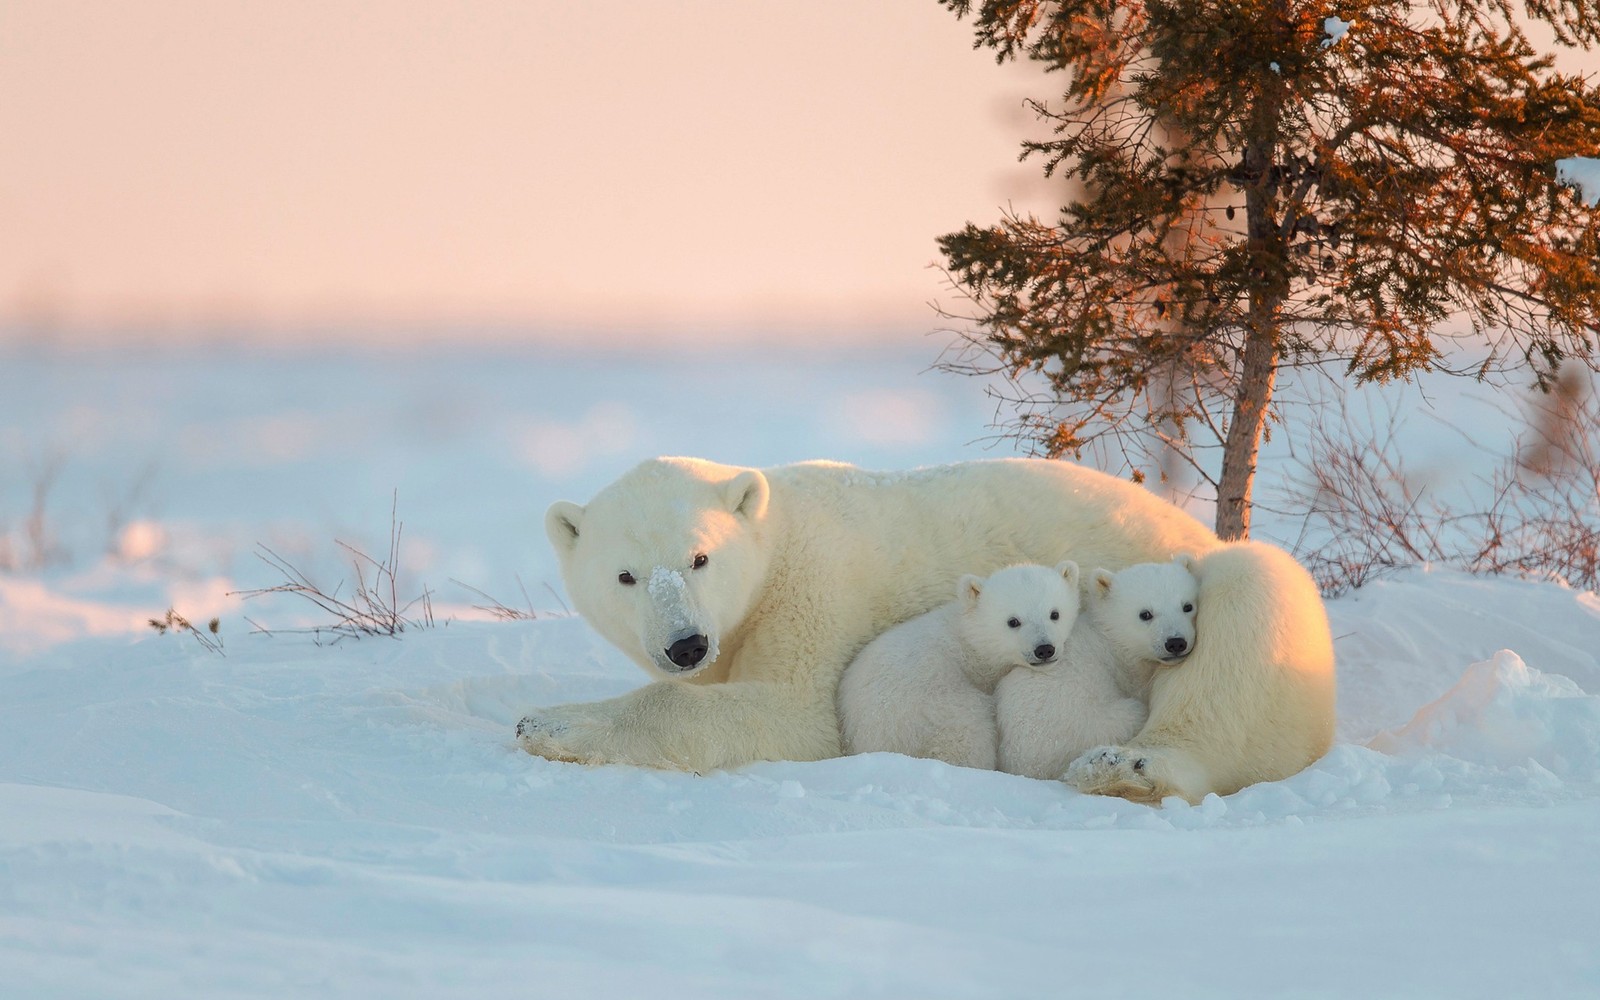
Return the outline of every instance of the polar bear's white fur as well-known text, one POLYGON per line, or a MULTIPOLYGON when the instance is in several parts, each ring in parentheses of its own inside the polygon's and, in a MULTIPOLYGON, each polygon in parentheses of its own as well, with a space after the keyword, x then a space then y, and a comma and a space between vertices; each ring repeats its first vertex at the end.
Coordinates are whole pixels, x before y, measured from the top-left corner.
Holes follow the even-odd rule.
POLYGON ((874 474, 836 463, 804 463, 762 471, 682 458, 646 460, 598 493, 588 505, 553 503, 545 520, 572 603, 589 622, 657 680, 617 699, 532 710, 517 726, 526 750, 553 759, 709 770, 765 759, 820 759, 841 752, 834 700, 840 674, 857 652, 885 629, 943 604, 964 572, 985 575, 1012 563, 1073 561, 1116 569, 1192 551, 1201 555, 1201 631, 1224 640, 1204 643, 1183 667, 1156 679, 1150 725, 1080 785, 1154 801, 1169 793, 1191 798, 1297 772, 1326 751, 1332 728, 1332 655, 1325 615, 1308 576, 1284 556, 1261 547, 1226 548, 1192 517, 1133 484, 1063 461, 1015 459, 962 463, 904 473, 874 474), (1217 573, 1204 572, 1215 551, 1217 573))
POLYGON ((1079 567, 1067 560, 1054 569, 1036 565, 1018 565, 997 571, 985 580, 969 573, 957 585, 957 599, 888 630, 868 644, 847 667, 839 684, 838 708, 845 753, 885 751, 942 760, 961 766, 992 770, 996 765, 995 688, 1014 667, 1042 667, 1054 662, 1078 613, 1079 567))
POLYGON ((1084 791, 1155 803, 1172 794, 1196 802, 1208 790, 1224 795, 1250 784, 1295 773, 1318 758, 1332 741, 1335 697, 1332 640, 1318 590, 1310 575, 1286 552, 1264 543, 1246 542, 1215 549, 1196 560, 1195 574, 1199 582, 1195 649, 1180 668, 1157 670, 1150 687, 1150 714, 1145 726, 1128 744, 1096 747, 1071 765, 1065 780, 1084 791))
POLYGON ((1183 555, 1170 562, 1138 564, 1114 574, 1102 569, 1094 571, 1080 616, 1054 662, 1012 671, 1000 681, 996 691, 999 769, 1035 778, 1061 778, 1070 763, 1092 747, 1129 740, 1145 723, 1148 713, 1145 701, 1156 666, 1178 664, 1195 648, 1194 620, 1198 589, 1191 556, 1183 555))

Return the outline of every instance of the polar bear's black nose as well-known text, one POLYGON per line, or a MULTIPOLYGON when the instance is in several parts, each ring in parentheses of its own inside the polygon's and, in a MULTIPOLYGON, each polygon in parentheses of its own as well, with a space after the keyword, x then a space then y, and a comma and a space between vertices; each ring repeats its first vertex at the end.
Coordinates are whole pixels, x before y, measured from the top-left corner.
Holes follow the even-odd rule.
POLYGON ((1035 658, 1041 662, 1051 660, 1055 655, 1055 647, 1051 644, 1045 643, 1035 647, 1034 652, 1035 658))
POLYGON ((1168 654, 1172 656, 1178 656, 1187 652, 1188 648, 1188 643, 1183 637, 1170 637, 1165 640, 1165 649, 1168 654))
POLYGON ((674 641, 666 651, 671 662, 680 667, 687 668, 694 666, 703 660, 708 651, 708 639, 703 635, 697 633, 674 641))

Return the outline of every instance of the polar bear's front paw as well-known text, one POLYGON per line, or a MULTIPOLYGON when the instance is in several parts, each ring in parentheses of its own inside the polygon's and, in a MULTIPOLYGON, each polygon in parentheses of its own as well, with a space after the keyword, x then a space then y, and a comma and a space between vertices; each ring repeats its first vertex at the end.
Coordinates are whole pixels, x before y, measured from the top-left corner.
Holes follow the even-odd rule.
POLYGON ((603 737, 595 720, 586 718, 580 713, 573 710, 575 706, 559 706, 535 711, 521 719, 516 726, 516 736, 521 747, 529 753, 553 760, 577 763, 601 763, 604 759, 599 747, 603 744, 603 737))
POLYGON ((516 734, 519 740, 528 739, 538 739, 544 736, 558 736, 566 730, 567 724, 563 721, 538 715, 529 715, 520 720, 516 727, 516 734))
POLYGON ((1103 746, 1087 751, 1070 765, 1061 780, 1085 793, 1116 796, 1151 804, 1158 804, 1166 793, 1156 776, 1150 755, 1131 748, 1103 746))

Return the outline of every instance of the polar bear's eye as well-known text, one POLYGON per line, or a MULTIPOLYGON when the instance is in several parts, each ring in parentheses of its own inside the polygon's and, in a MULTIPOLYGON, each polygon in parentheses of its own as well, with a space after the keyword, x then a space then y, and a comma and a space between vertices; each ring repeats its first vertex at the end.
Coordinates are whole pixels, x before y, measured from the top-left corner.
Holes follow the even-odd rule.
POLYGON ((1013 617, 1007 620, 1008 627, 1015 629, 1020 627, 1021 623, 1019 619, 1013 617))
POLYGON ((1049 616, 1051 621, 1055 621, 1060 619, 1060 615, 1058 610, 1052 610, 1049 616))
POLYGON ((1139 615, 1140 620, 1145 621, 1149 621, 1153 619, 1153 613, 1148 610, 1142 610, 1139 615))
POLYGON ((1194 605, 1191 603, 1185 603, 1182 609, 1185 614, 1194 612, 1194 605))
POLYGON ((708 562, 708 557, 705 553, 700 553, 695 555, 692 561, 692 568, 697 570, 704 567, 708 562))
POLYGON ((634 576, 629 571, 623 571, 618 576, 619 583, 628 586, 632 586, 637 582, 634 576))

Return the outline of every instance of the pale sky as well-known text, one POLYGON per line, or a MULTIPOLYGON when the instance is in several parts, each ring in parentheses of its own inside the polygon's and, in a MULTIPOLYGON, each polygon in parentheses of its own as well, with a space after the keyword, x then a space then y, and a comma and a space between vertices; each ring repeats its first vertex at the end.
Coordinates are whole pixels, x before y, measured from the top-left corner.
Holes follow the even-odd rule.
POLYGON ((614 328, 893 327, 924 331, 937 325, 927 300, 941 294, 934 238, 1023 194, 1036 168, 1015 164, 1025 82, 1039 72, 997 69, 988 53, 972 51, 970 31, 931 0, 767 2, 732 0, 614 0, 605 4, 506 0, 281 0, 233 4, 208 0, 2 0, 0 21, 0 318, 41 319, 61 326, 376 323, 483 323, 614 328))
POLYGON ((933 269, 936 236, 970 221, 992 222, 1006 203, 1049 212, 1056 200, 1033 164, 1016 164, 1017 142, 1031 126, 1021 98, 1053 94, 1059 84, 1033 67, 1001 67, 971 46, 971 30, 932 0, 614 0, 601 4, 539 0, 0 0, 0 319, 69 328, 146 327, 472 325, 615 331, 929 330, 939 325, 928 301, 960 306, 933 269))

